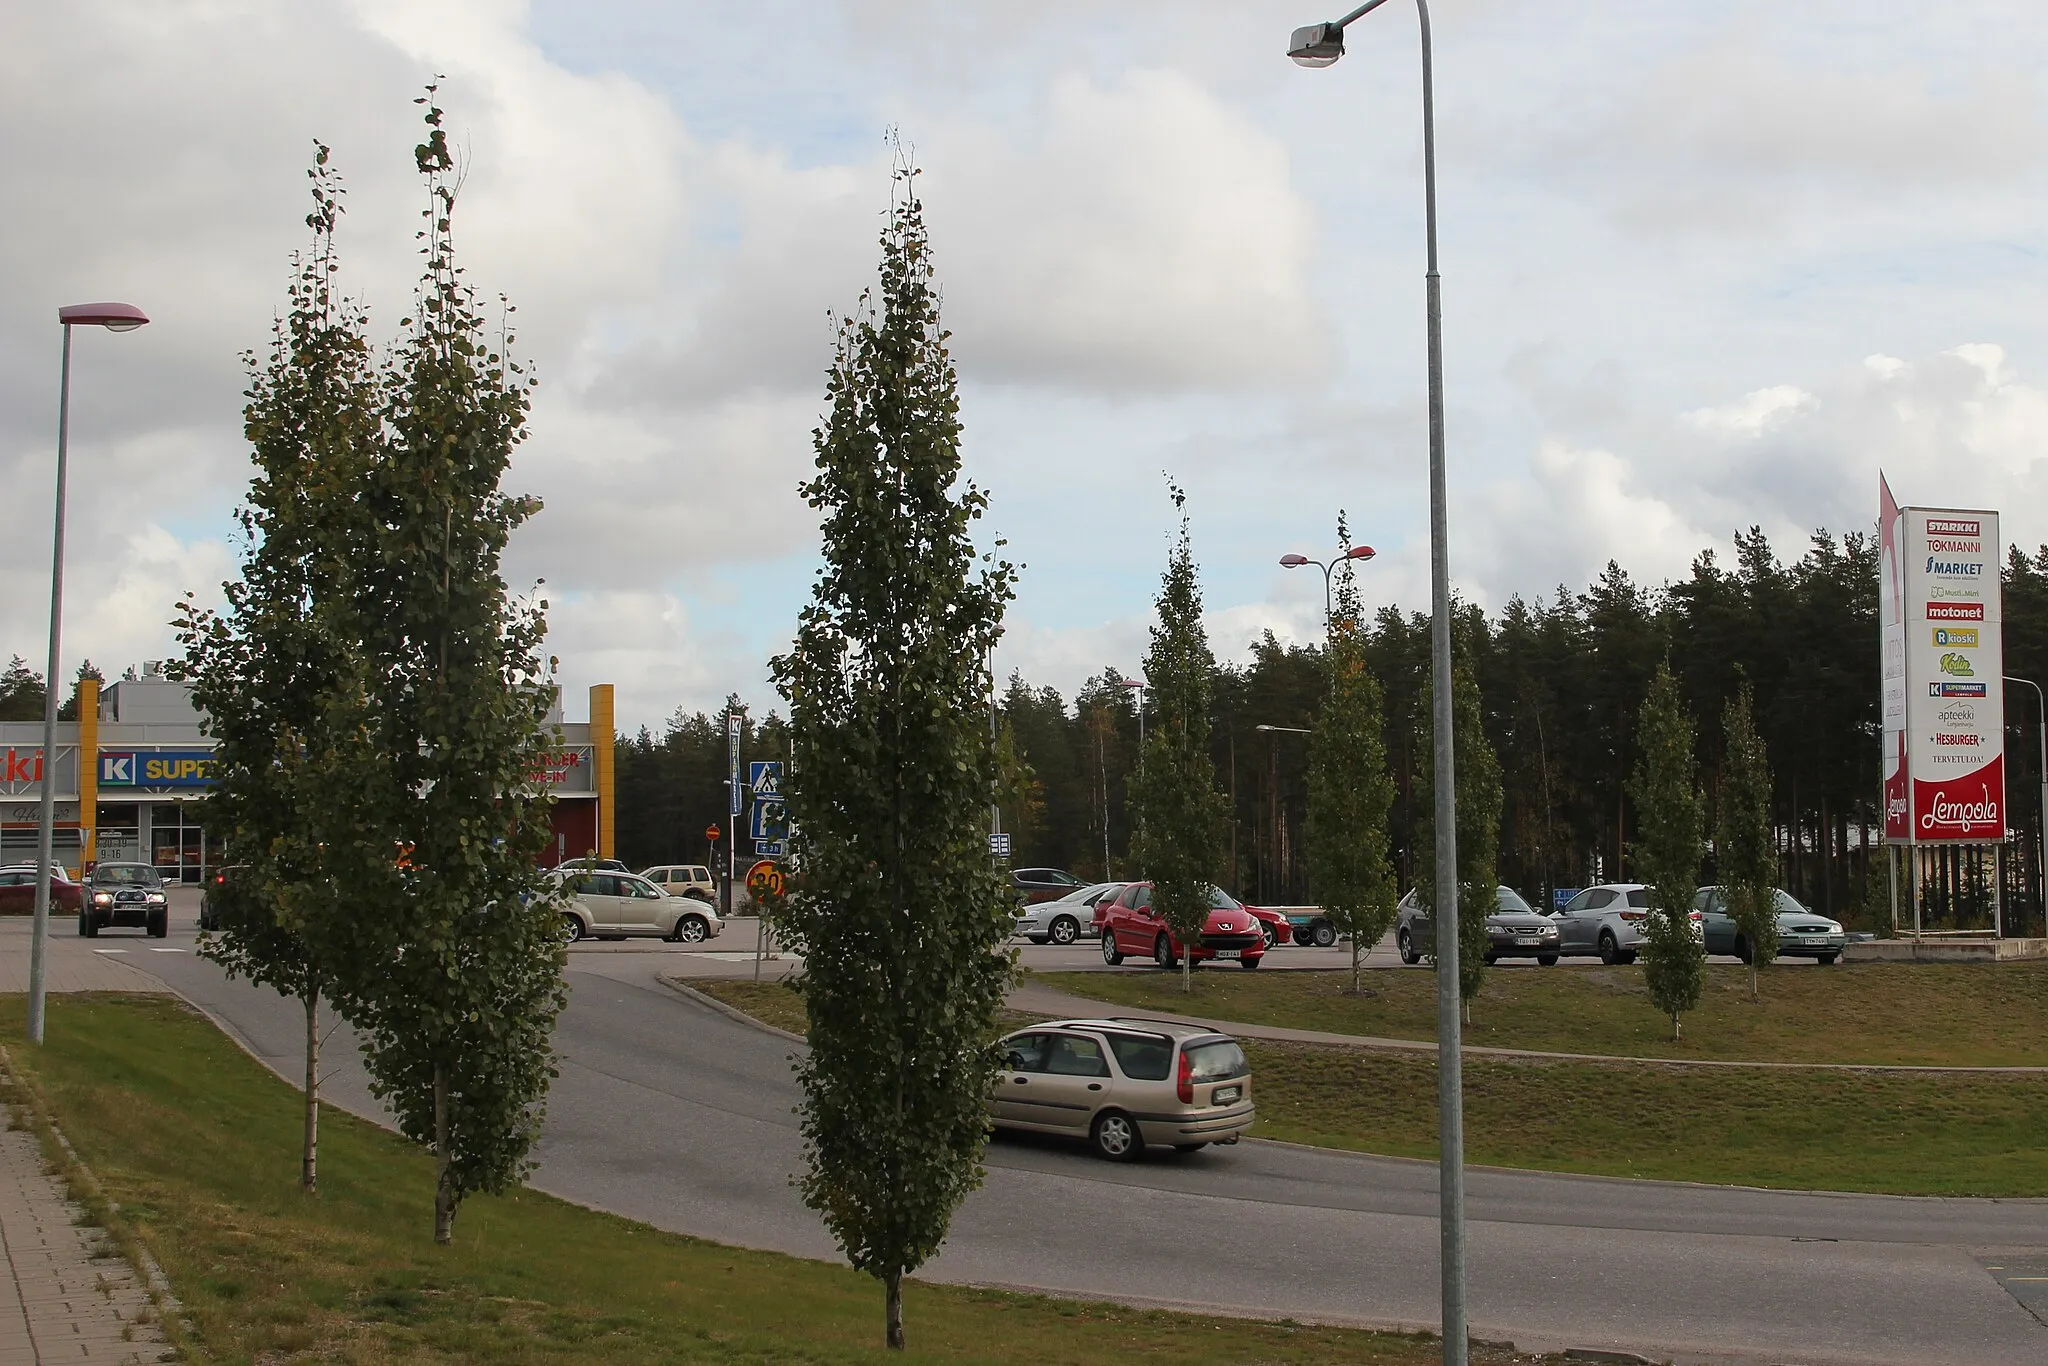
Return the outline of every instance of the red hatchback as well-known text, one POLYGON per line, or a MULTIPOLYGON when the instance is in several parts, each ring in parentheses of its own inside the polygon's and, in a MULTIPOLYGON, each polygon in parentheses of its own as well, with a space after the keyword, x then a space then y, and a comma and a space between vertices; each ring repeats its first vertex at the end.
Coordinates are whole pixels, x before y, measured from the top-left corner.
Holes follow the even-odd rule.
MULTIPOLYGON (((37 880, 34 863, 0 867, 0 914, 32 914, 37 880)), ((62 869, 53 866, 51 874, 50 907, 52 913, 77 914, 80 905, 81 893, 79 884, 72 881, 62 869)))
POLYGON ((1177 968, 1184 951, 1195 964, 1210 960, 1235 961, 1244 969, 1257 969, 1268 946, 1259 922, 1246 907, 1220 889, 1211 887, 1211 908, 1199 943, 1190 948, 1182 945, 1151 905, 1152 883, 1139 881, 1126 887, 1113 903, 1098 903, 1098 921, 1102 928, 1102 949, 1105 963, 1116 967, 1128 956, 1149 956, 1163 969, 1177 968))

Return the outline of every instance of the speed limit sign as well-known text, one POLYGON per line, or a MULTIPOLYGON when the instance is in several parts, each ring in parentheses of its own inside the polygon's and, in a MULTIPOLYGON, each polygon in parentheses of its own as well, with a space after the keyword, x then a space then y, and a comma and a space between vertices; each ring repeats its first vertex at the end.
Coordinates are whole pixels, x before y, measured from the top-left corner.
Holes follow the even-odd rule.
POLYGON ((749 891, 758 898, 769 898, 780 897, 786 889, 786 877, 780 866, 769 860, 761 860, 749 869, 745 881, 749 891))

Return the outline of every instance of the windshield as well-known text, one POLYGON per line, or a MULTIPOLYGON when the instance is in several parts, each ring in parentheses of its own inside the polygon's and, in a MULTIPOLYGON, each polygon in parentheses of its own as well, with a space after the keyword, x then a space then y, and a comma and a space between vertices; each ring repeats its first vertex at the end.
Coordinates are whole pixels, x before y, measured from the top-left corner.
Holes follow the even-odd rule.
POLYGON ((1785 891, 1781 889, 1774 891, 1774 912, 1780 915, 1790 914, 1797 915, 1811 914, 1810 910, 1785 891))
POLYGON ((1120 884, 1093 884, 1076 888, 1056 899, 1062 903, 1082 903, 1111 886, 1120 884))
POLYGON ((111 885, 153 887, 160 884, 160 879, 155 868, 151 865, 135 864, 104 864, 97 867, 93 874, 93 881, 98 884, 111 885))
POLYGON ((1496 894, 1498 912, 1515 912, 1533 914, 1533 910, 1528 904, 1514 889, 1504 886, 1498 886, 1496 894))
POLYGON ((1215 910, 1232 910, 1241 908, 1242 904, 1223 890, 1212 886, 1210 890, 1211 896, 1210 907, 1215 910))

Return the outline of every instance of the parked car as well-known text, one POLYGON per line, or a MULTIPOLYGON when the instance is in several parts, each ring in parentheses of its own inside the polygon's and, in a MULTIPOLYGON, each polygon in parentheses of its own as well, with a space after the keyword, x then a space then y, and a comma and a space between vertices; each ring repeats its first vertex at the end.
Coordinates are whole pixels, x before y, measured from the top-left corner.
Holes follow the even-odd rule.
POLYGON ((1131 883, 1109 904, 1102 920, 1102 950, 1105 963, 1116 967, 1128 956, 1151 956, 1162 969, 1177 968, 1184 951, 1194 964, 1212 960, 1235 961, 1245 969, 1257 969, 1266 951, 1266 941, 1259 919, 1226 892, 1210 887, 1210 910, 1199 944, 1184 947, 1152 906, 1152 882, 1131 883))
POLYGON ((614 858, 599 858, 594 855, 568 859, 557 866, 564 869, 580 869, 601 871, 630 872, 624 861, 614 858))
MULTIPOLYGON (((1645 940, 1650 919, 1659 913, 1652 909, 1650 889, 1641 884, 1608 884, 1582 889, 1550 917, 1560 930, 1561 950, 1566 956, 1598 955, 1605 964, 1625 964, 1634 962, 1645 940)), ((1694 938, 1703 939, 1702 916, 1698 910, 1687 910, 1694 938)))
POLYGON ((659 865, 641 870, 638 875, 654 883, 671 896, 689 896, 708 903, 716 900, 716 885, 708 865, 659 865))
POLYGON ((1282 913, 1246 904, 1244 909, 1258 920, 1268 951, 1282 944, 1294 942, 1294 930, 1289 917, 1282 913))
POLYGON ((1339 934, 1335 926, 1320 909, 1301 911, 1291 911, 1284 913, 1291 929, 1292 941, 1297 944, 1330 947, 1338 942, 1339 934))
MULTIPOLYGON (((0 914, 33 914, 37 880, 37 868, 33 862, 0 867, 0 914)), ((80 907, 81 885, 71 880, 63 868, 53 865, 51 869, 49 906, 51 913, 75 914, 80 907)))
MULTIPOLYGON (((1775 889, 1773 894, 1779 942, 1779 957, 1812 957, 1824 966, 1837 962, 1848 940, 1842 924, 1807 909, 1785 890, 1775 889)), ((1751 947, 1730 915, 1726 889, 1719 886, 1702 887, 1695 893, 1694 912, 1702 918, 1706 952, 1732 955, 1747 963, 1752 959, 1751 947)))
POLYGON ((561 912, 568 940, 572 943, 587 937, 621 939, 631 936, 652 936, 682 943, 698 943, 721 934, 725 923, 708 904, 690 898, 670 896, 659 886, 635 874, 570 867, 551 871, 548 877, 570 895, 561 912))
POLYGON ((1189 1153, 1211 1143, 1234 1144, 1255 1119, 1250 1070, 1236 1040, 1199 1026, 1135 1019, 1075 1019, 1045 1022, 1016 1032, 1000 1041, 1006 1061, 989 1104, 995 1127, 1085 1137, 1099 1157, 1117 1161, 1137 1161, 1148 1144, 1162 1144, 1189 1153))
POLYGON ((1034 904, 1062 897, 1085 885, 1080 879, 1062 870, 1050 868, 1022 868, 1011 870, 1011 882, 1021 904, 1034 904))
MULTIPOLYGON (((1555 966, 1559 957, 1561 940, 1558 926, 1549 918, 1533 910, 1515 890, 1503 885, 1495 887, 1496 908, 1487 915, 1488 946, 1484 956, 1488 965, 1504 957, 1534 957, 1541 967, 1555 966)), ((1396 943, 1403 962, 1412 965, 1432 951, 1436 936, 1432 914, 1420 904, 1417 892, 1411 888, 1397 907, 1396 943)))
POLYGON ((101 929, 115 927, 142 928, 149 937, 166 937, 168 930, 168 904, 162 876, 153 864, 135 862, 98 863, 83 879, 78 933, 86 937, 96 937, 101 929))
POLYGON ((1100 927, 1097 921, 1097 905, 1114 898, 1127 884, 1120 882, 1106 882, 1080 886, 1062 897, 1019 908, 1016 919, 1016 932, 1039 944, 1050 943, 1068 945, 1083 937, 1099 937, 1100 927))
POLYGON ((217 931, 220 927, 220 912, 223 906, 237 891, 237 879, 248 870, 245 866, 231 865, 217 868, 203 886, 199 916, 199 928, 203 931, 217 931))

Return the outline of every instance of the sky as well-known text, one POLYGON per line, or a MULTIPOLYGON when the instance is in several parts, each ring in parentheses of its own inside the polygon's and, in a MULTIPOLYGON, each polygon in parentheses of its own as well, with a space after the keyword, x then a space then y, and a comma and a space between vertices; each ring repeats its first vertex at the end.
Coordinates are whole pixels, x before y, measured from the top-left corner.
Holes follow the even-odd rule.
MULTIPOLYGON (((1138 673, 1175 519, 1167 481, 1185 486, 1213 647, 1234 662, 1264 630, 1296 642, 1320 631, 1320 575, 1278 567, 1282 553, 1330 554, 1339 510, 1378 553, 1358 581, 1366 604, 1428 610, 1420 52, 1413 8, 1398 0, 1354 25, 1341 63, 1309 72, 1283 56, 1293 26, 1335 16, 1265 0, 1043 0, 1027 5, 928 0, 331 0, 70 0, 0 8, 0 651, 44 662, 62 304, 116 298, 144 307, 150 327, 74 340, 64 673, 89 656, 111 674, 175 652, 168 622, 181 595, 213 603, 241 555, 232 515, 250 476, 240 425, 245 353, 265 347, 306 229, 306 170, 317 138, 348 180, 342 279, 392 340, 416 277, 418 93, 435 75, 465 178, 454 216, 458 257, 480 290, 517 305, 518 347, 542 381, 507 487, 545 500, 506 557, 516 591, 542 580, 572 719, 590 683, 613 682, 627 729, 742 698, 775 707, 766 661, 789 641, 820 555, 815 517, 796 492, 810 470, 834 328, 875 278, 894 132, 915 157, 960 378, 965 471, 992 499, 982 534, 1024 568, 996 667, 1067 694, 1107 666, 1138 673)), ((1437 0, 1434 23, 1452 586, 1487 608, 1585 585, 1610 559, 1654 585, 1753 524, 1794 556, 1814 529, 1869 529, 1881 467, 1902 504, 2000 508, 2008 542, 2048 543, 2047 6, 2019 0, 1946 7, 1748 0, 1437 0)))

